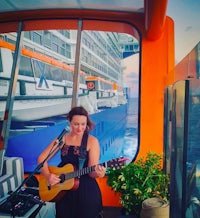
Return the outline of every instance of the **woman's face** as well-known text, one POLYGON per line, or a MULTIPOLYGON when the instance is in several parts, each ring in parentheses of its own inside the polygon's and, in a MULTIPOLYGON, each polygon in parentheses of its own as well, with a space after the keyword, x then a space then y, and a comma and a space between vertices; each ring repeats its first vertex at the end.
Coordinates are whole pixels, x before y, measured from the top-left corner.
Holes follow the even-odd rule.
POLYGON ((87 124, 87 117, 83 115, 74 115, 72 118, 71 123, 70 121, 71 130, 73 133, 79 135, 79 134, 83 134, 86 128, 87 124))

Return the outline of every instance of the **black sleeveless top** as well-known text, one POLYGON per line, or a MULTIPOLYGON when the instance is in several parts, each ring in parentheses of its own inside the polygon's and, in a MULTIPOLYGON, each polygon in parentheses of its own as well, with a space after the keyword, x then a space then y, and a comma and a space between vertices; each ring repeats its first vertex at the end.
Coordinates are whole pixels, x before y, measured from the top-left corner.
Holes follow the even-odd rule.
POLYGON ((62 167, 69 163, 75 166, 77 170, 78 169, 81 169, 82 167, 86 167, 88 163, 88 153, 87 148, 88 134, 89 133, 85 132, 82 139, 81 146, 76 146, 64 144, 61 150, 61 163, 57 166, 62 167))
MULTIPOLYGON (((56 202, 56 218, 98 218, 102 212, 102 202, 101 193, 98 184, 95 179, 86 174, 86 175, 79 177, 79 185, 76 190, 72 190, 66 191, 65 195, 60 200, 56 202)), ((73 164, 77 169, 81 169, 83 167, 88 167, 88 156, 87 145, 88 133, 84 133, 82 140, 81 146, 77 146, 67 145, 67 143, 62 147, 61 152, 61 163, 57 166, 62 167, 67 164, 73 164)))

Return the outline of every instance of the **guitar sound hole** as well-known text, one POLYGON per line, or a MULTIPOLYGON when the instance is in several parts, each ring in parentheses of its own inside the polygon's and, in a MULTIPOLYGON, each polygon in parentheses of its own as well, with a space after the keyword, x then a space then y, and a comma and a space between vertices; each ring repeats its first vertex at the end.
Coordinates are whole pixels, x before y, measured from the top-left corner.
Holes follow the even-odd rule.
POLYGON ((66 175, 62 174, 58 177, 60 178, 60 183, 63 183, 65 180, 65 176, 66 175))

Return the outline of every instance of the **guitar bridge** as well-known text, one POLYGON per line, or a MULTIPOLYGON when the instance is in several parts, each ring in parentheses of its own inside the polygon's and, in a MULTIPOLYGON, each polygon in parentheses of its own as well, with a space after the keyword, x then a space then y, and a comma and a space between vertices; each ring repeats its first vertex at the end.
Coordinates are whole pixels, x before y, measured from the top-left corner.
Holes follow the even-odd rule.
POLYGON ((49 183, 47 186, 48 190, 51 190, 51 185, 49 183))

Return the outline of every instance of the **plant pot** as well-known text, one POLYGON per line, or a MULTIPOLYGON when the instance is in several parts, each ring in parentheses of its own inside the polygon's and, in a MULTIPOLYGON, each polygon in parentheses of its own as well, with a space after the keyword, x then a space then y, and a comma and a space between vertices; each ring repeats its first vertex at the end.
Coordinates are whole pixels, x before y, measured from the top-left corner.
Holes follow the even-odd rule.
POLYGON ((168 203, 164 201, 159 199, 160 198, 151 198, 144 200, 142 204, 142 210, 141 208, 140 218, 169 218, 169 205, 168 203))

